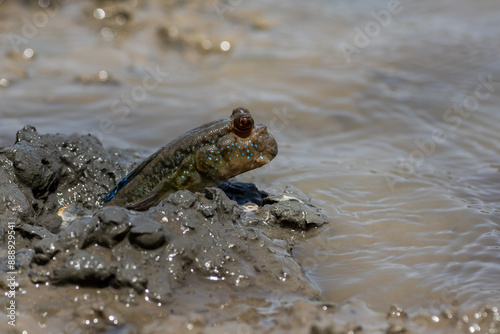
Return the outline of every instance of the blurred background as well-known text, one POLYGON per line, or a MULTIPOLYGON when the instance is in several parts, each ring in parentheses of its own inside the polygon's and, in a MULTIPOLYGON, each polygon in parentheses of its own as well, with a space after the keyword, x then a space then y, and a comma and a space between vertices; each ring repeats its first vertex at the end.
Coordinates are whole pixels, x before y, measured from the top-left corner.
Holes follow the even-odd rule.
POLYGON ((0 146, 13 144, 16 131, 30 123, 41 133, 89 133, 98 137, 105 147, 134 148, 147 154, 194 127, 230 115, 232 109, 241 105, 250 109, 256 122, 266 124, 281 148, 278 157, 267 166, 237 178, 267 190, 282 189, 289 183, 304 191, 331 219, 325 231, 294 249, 311 279, 321 288, 324 299, 336 302, 358 301, 358 312, 367 312, 365 306, 380 313, 396 302, 411 312, 433 313, 450 307, 464 313, 488 305, 500 305, 500 198, 499 177, 500 34, 499 5, 496 0, 468 1, 464 0, 278 1, 219 0, 193 1, 61 1, 4 1, 0 5, 0 146))

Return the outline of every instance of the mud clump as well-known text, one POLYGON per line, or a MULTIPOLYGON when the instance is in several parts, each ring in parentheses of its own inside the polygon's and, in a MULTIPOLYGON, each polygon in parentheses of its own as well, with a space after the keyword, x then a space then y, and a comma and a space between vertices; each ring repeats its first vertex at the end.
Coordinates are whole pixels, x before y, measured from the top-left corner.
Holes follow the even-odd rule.
POLYGON ((0 259, 0 267, 4 273, 14 269, 28 275, 32 283, 44 283, 65 286, 71 285, 94 288, 130 289, 153 300, 164 302, 171 301, 177 289, 191 280, 201 279, 225 284, 237 290, 254 289, 264 291, 297 294, 317 299, 319 291, 305 276, 302 267, 293 257, 291 252, 298 237, 305 237, 307 230, 320 226, 327 221, 318 210, 308 204, 300 193, 289 187, 284 193, 271 197, 251 184, 226 182, 218 188, 208 188, 202 193, 178 191, 147 212, 137 212, 114 206, 102 208, 102 199, 131 167, 131 161, 124 158, 128 154, 118 151, 108 152, 95 137, 57 134, 40 135, 34 127, 27 126, 18 132, 15 144, 0 150, 0 193, 3 198, 0 208, 1 248, 7 249, 6 238, 9 230, 16 231, 17 262, 14 267, 8 267, 6 258, 0 259), (69 221, 63 221, 57 213, 61 207, 77 204, 85 208, 91 214, 69 221), (228 197, 222 189, 226 190, 230 196, 247 205, 243 207, 228 197))
POLYGON ((174 193, 159 205, 143 213, 133 212, 120 207, 105 207, 91 217, 76 220, 58 234, 46 238, 36 244, 30 276, 34 283, 76 284, 80 286, 95 286, 132 287, 139 293, 147 292, 152 299, 165 301, 172 294, 171 290, 193 275, 216 281, 223 281, 235 287, 242 288, 252 286, 264 289, 274 286, 280 286, 280 290, 299 292, 311 297, 317 297, 318 291, 304 276, 302 268, 292 257, 290 252, 292 245, 285 242, 278 242, 266 236, 265 231, 257 225, 251 226, 244 223, 243 210, 219 188, 208 188, 204 194, 184 190, 174 193))
POLYGON ((33 240, 39 240, 50 234, 59 232, 61 228, 61 219, 56 214, 58 209, 71 203, 80 202, 89 207, 97 207, 102 197, 124 174, 124 164, 119 162, 121 155, 116 151, 112 152, 105 150, 99 140, 91 135, 85 136, 54 134, 40 135, 33 126, 27 126, 17 132, 15 145, 0 149, 0 196, 3 200, 0 204, 0 248, 6 248, 6 239, 8 228, 20 231, 16 244, 17 248, 30 247, 33 240))

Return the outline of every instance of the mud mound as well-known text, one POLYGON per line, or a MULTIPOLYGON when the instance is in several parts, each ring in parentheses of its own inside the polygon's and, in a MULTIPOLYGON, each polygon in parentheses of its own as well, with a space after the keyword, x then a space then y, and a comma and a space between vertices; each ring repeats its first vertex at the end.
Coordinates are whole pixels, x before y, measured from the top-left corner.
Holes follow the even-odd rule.
MULTIPOLYGON (((233 286, 243 288, 250 286, 265 288, 279 286, 283 291, 298 292, 313 297, 319 293, 305 278, 301 267, 292 257, 290 252, 293 245, 283 240, 274 240, 265 235, 265 230, 257 223, 246 224, 242 209, 218 188, 208 188, 204 194, 180 191, 173 194, 159 205, 144 213, 133 212, 119 207, 105 207, 91 217, 75 221, 57 235, 46 238, 35 245, 35 254, 30 276, 34 283, 76 284, 80 286, 96 286, 131 287, 139 293, 147 291, 151 299, 165 301, 175 287, 193 275, 216 281, 224 281, 233 286)), ((272 220, 278 224, 273 227, 278 229, 286 214, 272 220)), ((259 209, 269 212, 268 206, 259 209)))
POLYGON ((28 272, 32 282, 93 287, 131 288, 140 294, 146 293, 150 299, 164 302, 170 299, 174 290, 192 277, 227 283, 238 289, 252 287, 284 292, 298 293, 310 297, 317 297, 319 292, 306 278, 301 267, 291 255, 295 239, 304 236, 305 231, 326 223, 325 217, 306 202, 298 190, 289 187, 281 194, 269 196, 251 184, 226 182, 220 186, 233 198, 248 205, 240 206, 219 188, 207 188, 203 194, 180 190, 146 212, 137 212, 118 207, 101 207, 101 200, 130 167, 130 161, 123 159, 126 154, 108 152, 94 136, 39 135, 34 127, 27 126, 17 133, 16 144, 1 150, 0 159, 2 166, 0 192, 5 199, 0 210, 4 243, 9 230, 16 230, 17 260, 15 269, 28 272), (88 216, 64 223, 57 214, 58 210, 65 205, 78 205, 90 212, 88 216))
POLYGON ((58 134, 40 135, 33 126, 27 126, 17 132, 15 144, 0 150, 0 195, 3 200, 0 204, 0 247, 6 248, 6 232, 9 226, 19 231, 16 242, 17 248, 30 247, 32 239, 40 239, 49 234, 60 232, 61 219, 56 215, 58 208, 71 203, 79 202, 88 207, 96 207, 105 193, 124 175, 124 165, 130 164, 119 153, 106 151, 96 137, 58 134))

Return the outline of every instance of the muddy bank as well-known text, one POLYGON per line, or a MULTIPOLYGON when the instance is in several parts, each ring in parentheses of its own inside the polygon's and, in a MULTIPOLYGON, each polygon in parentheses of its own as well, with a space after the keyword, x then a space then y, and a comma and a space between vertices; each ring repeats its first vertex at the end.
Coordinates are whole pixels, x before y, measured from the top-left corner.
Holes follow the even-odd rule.
MULTIPOLYGON (((18 280, 25 290, 41 286, 56 286, 56 290, 72 288, 108 289, 125 301, 137 296, 144 300, 167 305, 182 297, 181 289, 193 281, 206 281, 224 285, 228 289, 245 293, 255 291, 260 295, 290 296, 295 295, 313 299, 319 299, 319 291, 305 276, 302 268, 292 255, 292 249, 297 241, 315 233, 316 229, 328 221, 319 210, 311 206, 298 189, 287 187, 282 194, 268 195, 251 184, 226 182, 218 188, 208 188, 203 194, 184 191, 177 192, 146 212, 137 212, 118 207, 102 207, 102 198, 131 167, 139 155, 132 152, 107 151, 95 137, 57 134, 40 135, 34 127, 26 126, 17 133, 15 145, 1 149, 0 160, 2 164, 0 192, 3 199, 0 210, 1 216, 2 254, 6 254, 9 247, 9 235, 15 235, 15 263, 9 262, 8 255, 0 260, 3 277, 10 271, 19 272, 18 280), (65 213, 75 207, 88 215, 71 220, 58 209, 69 206, 65 213)), ((41 299, 52 295, 48 292, 38 294, 41 299)))
MULTIPOLYGON (((91 217, 74 221, 59 234, 45 238, 34 246, 36 254, 30 272, 31 280, 36 283, 76 284, 80 286, 95 286, 132 287, 138 294, 147 291, 151 300, 167 301, 174 288, 194 275, 217 281, 224 281, 233 286, 243 288, 250 286, 265 289, 277 287, 284 291, 302 293, 310 297, 318 297, 318 290, 307 281, 300 266, 291 256, 292 243, 289 238, 273 239, 266 235, 266 229, 258 226, 265 220, 242 221, 243 212, 235 202, 228 199, 220 188, 208 188, 205 194, 179 191, 157 206, 145 213, 132 212, 126 209, 117 207, 106 207, 91 217)), ((282 229, 282 225, 290 221, 286 214, 277 217, 273 210, 268 211, 275 219, 268 219, 266 223, 272 225, 271 229, 282 229)), ((318 226, 325 221, 305 222, 318 226)), ((297 212, 304 211, 295 206, 297 212)), ((256 211, 256 216, 263 215, 256 211)), ((259 210, 269 210, 265 207, 259 210)))
POLYGON ((125 157, 116 152, 105 150, 97 139, 91 136, 63 135, 59 134, 39 135, 34 127, 27 126, 17 132, 15 144, 1 149, 0 153, 1 175, 0 195, 4 198, 0 209, 2 234, 1 245, 4 249, 6 245, 5 232, 8 224, 15 224, 20 233, 16 244, 18 248, 31 247, 32 239, 40 239, 52 233, 59 233, 61 226, 61 221, 57 215, 57 210, 63 206, 73 203, 79 202, 90 208, 98 206, 103 195, 124 173, 125 157))

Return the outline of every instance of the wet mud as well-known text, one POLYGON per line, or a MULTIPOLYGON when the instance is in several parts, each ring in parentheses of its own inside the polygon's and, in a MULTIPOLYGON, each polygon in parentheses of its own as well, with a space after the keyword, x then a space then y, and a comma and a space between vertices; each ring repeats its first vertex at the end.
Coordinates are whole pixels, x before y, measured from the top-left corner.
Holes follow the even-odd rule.
MULTIPOLYGON (((252 184, 225 182, 218 187, 206 189, 204 193, 195 193, 185 190, 178 191, 156 206, 145 212, 137 212, 114 206, 102 207, 102 199, 133 164, 125 156, 135 156, 132 152, 106 150, 95 137, 58 134, 40 135, 34 127, 26 126, 17 133, 15 144, 1 149, 2 174, 0 190, 2 196, 1 219, 2 248, 7 249, 9 230, 15 231, 16 259, 14 270, 25 276, 24 283, 39 286, 73 287, 95 289, 109 288, 117 294, 137 295, 151 302, 167 304, 182 296, 177 292, 190 281, 204 280, 223 284, 238 291, 252 290, 262 294, 296 295, 313 300, 319 299, 319 290, 305 277, 303 269, 291 253, 297 241, 313 233, 328 221, 320 210, 310 205, 298 189, 287 187, 282 194, 269 195, 252 184), (80 209, 76 213, 88 213, 73 220, 65 213, 77 205, 80 209)), ((3 275, 12 270, 6 256, 0 260, 3 275)))
POLYGON ((8 312, 1 314, 0 329, 2 333, 240 333, 252 332, 267 333, 417 333, 435 330, 445 333, 467 332, 471 328, 498 328, 499 311, 495 307, 481 306, 466 313, 450 308, 433 315, 426 312, 409 315, 400 306, 394 305, 385 315, 369 310, 364 303, 353 301, 339 305, 322 299, 321 292, 307 277, 302 265, 293 255, 294 246, 321 233, 328 221, 319 209, 309 204, 310 199, 297 188, 288 185, 281 193, 270 194, 257 188, 254 184, 228 181, 199 193, 182 190, 172 194, 158 205, 142 213, 115 206, 102 207, 102 198, 142 156, 136 151, 106 150, 95 137, 58 134, 39 134, 34 127, 27 126, 18 132, 15 144, 0 149, 1 173, 0 192, 3 200, 1 204, 0 287, 5 293, 0 299, 0 303, 6 310, 9 304, 10 276, 15 274, 16 328, 9 325, 8 312), (9 256, 9 235, 15 235, 15 262, 9 256))

